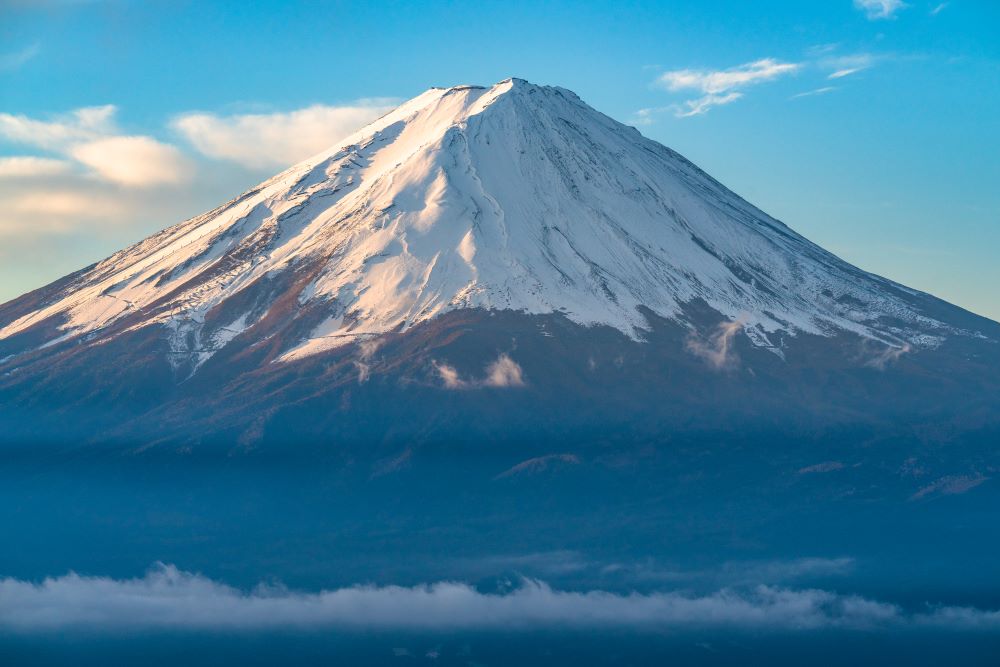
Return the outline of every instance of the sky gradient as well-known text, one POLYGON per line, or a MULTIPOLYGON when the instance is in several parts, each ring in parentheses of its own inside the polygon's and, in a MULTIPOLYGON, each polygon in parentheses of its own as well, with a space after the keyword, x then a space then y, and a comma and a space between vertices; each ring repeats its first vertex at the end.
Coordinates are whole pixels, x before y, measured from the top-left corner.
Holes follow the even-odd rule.
POLYGON ((1000 320, 1000 113, 1000 4, 981 0, 830 0, 822 2, 518 3, 389 3, 12 2, 0 0, 0 302, 82 267, 147 234, 213 207, 284 167, 317 152, 397 103, 435 85, 490 84, 510 76, 571 89, 596 108, 680 152, 744 197, 822 246, 866 269, 1000 320))

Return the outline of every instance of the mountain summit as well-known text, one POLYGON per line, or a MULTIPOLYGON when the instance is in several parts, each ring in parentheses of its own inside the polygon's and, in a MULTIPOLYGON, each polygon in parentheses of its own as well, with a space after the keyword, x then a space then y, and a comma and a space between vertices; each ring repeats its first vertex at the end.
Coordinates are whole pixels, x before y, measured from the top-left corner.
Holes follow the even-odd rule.
MULTIPOLYGON (((997 348, 998 325, 847 264, 740 198, 676 153, 593 109, 568 90, 509 79, 490 87, 432 88, 350 136, 339 145, 288 169, 217 209, 167 229, 71 276, 0 307, 0 389, 14 401, 87 405, 111 396, 132 396, 139 406, 128 417, 174 409, 173 418, 181 422, 198 393, 236 402, 210 416, 246 435, 262 417, 241 412, 247 399, 271 415, 305 396, 344 401, 338 389, 382 373, 398 386, 474 387, 531 386, 535 391, 580 392, 551 384, 570 367, 585 375, 606 361, 641 355, 707 372, 729 369, 740 346, 788 392, 799 393, 785 373, 808 364, 881 370, 907 356, 954 354, 966 364, 997 348), (530 350, 544 338, 555 338, 558 350, 530 350), (516 358, 540 355, 531 369, 516 358), (320 380, 333 366, 344 373, 320 380)), ((670 393, 689 390, 664 366, 656 377, 670 393)), ((650 381, 633 374, 630 386, 650 381)))

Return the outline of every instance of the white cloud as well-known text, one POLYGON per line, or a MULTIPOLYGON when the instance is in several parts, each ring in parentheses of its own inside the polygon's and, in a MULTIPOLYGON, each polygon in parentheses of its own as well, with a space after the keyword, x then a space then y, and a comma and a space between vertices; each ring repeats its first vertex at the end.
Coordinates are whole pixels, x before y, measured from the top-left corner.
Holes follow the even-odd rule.
MULTIPOLYGON (((724 70, 698 69, 682 69, 665 72, 656 79, 653 85, 671 92, 699 91, 701 96, 668 106, 643 108, 635 112, 632 122, 637 125, 652 125, 657 116, 668 111, 680 118, 702 115, 715 107, 732 103, 744 97, 748 87, 771 81, 803 71, 826 70, 826 78, 830 80, 842 79, 868 69, 892 56, 867 53, 834 55, 840 45, 832 43, 813 46, 806 50, 808 57, 801 62, 785 62, 772 58, 766 58, 724 70)), ((837 89, 829 84, 789 96, 790 100, 830 93, 837 89)))
POLYGON ((834 70, 826 77, 829 79, 839 79, 865 70, 873 66, 877 59, 871 54, 865 53, 857 54, 825 58, 820 61, 820 66, 826 69, 834 70))
POLYGON ((671 91, 690 90, 698 90, 707 94, 721 94, 737 88, 741 88, 773 80, 784 75, 790 74, 801 68, 801 64, 791 63, 784 63, 771 58, 766 58, 724 70, 698 70, 688 69, 665 72, 658 79, 659 84, 671 91))
POLYGON ((711 335, 704 339, 693 333, 689 336, 686 342, 686 349, 696 356, 702 359, 713 368, 722 369, 731 367, 737 360, 736 353, 732 346, 733 337, 742 329, 742 323, 738 321, 721 322, 711 335))
POLYGON ((866 342, 862 347, 863 364, 878 370, 884 370, 889 366, 898 361, 903 355, 911 352, 912 348, 908 343, 904 343, 898 346, 885 345, 876 350, 874 353, 870 352, 870 343, 866 342))
POLYGON ((457 370, 452 366, 445 364, 441 364, 435 363, 435 368, 445 387, 449 389, 460 389, 469 386, 467 382, 461 378, 457 370))
POLYGON ((827 94, 837 89, 832 86, 826 86, 793 95, 790 99, 796 99, 827 94))
POLYGON ((40 51, 40 45, 36 43, 28 46, 18 51, 2 54, 0 54, 0 71, 10 71, 18 69, 37 56, 40 51))
POLYGON ((909 6, 902 0, 854 0, 854 5, 856 9, 863 11, 869 20, 890 19, 894 17, 897 12, 909 6))
MULTIPOLYGON (((79 165, 90 169, 95 176, 110 183, 129 187, 177 184, 185 180, 192 168, 177 148, 147 136, 123 136, 113 120, 117 110, 113 104, 82 108, 44 121, 22 115, 0 114, 0 136, 10 141, 57 153, 72 159, 79 165)), ((25 170, 34 167, 36 176, 51 175, 57 161, 49 159, 47 163, 49 174, 41 173, 42 158, 33 158, 34 163, 11 163, 8 168, 25 170)))
POLYGON ((725 589, 705 595, 691 595, 674 592, 630 593, 555 590, 542 581, 524 580, 513 592, 487 595, 464 583, 449 582, 412 586, 359 586, 309 593, 268 585, 247 592, 162 564, 141 578, 123 580, 70 574, 37 583, 10 578, 0 580, 0 630, 23 633, 72 630, 111 634, 125 629, 258 631, 267 629, 308 628, 444 630, 479 629, 534 630, 540 627, 667 629, 745 629, 798 632, 834 628, 858 630, 929 626, 954 630, 998 629, 1000 613, 966 607, 941 607, 911 614, 896 605, 862 597, 814 589, 799 590, 762 586, 745 589, 725 589))
POLYGON ((949 6, 950 2, 941 2, 931 9, 930 14, 932 16, 936 16, 949 6))
POLYGON ((378 339, 362 340, 358 345, 358 357, 353 362, 358 372, 358 381, 361 385, 369 379, 371 372, 371 366, 370 361, 374 355, 382 345, 382 341, 378 339))
POLYGON ((689 117, 704 114, 713 107, 728 104, 741 98, 744 94, 737 92, 733 92, 723 95, 707 95, 703 97, 686 101, 681 105, 672 107, 678 117, 689 117))
POLYGON ((858 68, 847 68, 832 72, 828 77, 830 79, 835 79, 844 77, 858 72, 861 70, 858 68))
POLYGON ((64 160, 31 156, 16 156, 12 157, 0 158, 0 179, 31 178, 53 176, 67 173, 71 168, 70 163, 64 160))
POLYGON ((192 168, 183 157, 178 149, 145 136, 112 136, 74 145, 69 151, 70 156, 92 169, 101 177, 111 182, 126 186, 145 186, 181 183, 190 176, 192 168))
MULTIPOLYGON (((743 97, 742 89, 780 78, 795 73, 802 68, 802 64, 783 62, 770 58, 766 58, 723 70, 689 69, 674 70, 663 73, 655 80, 658 86, 672 92, 693 90, 704 94, 699 98, 688 100, 672 108, 678 117, 688 117, 705 113, 713 107, 731 103, 743 97)), ((641 110, 640 115, 647 119, 651 110, 641 110)))
POLYGON ((113 105, 81 108, 48 121, 33 119, 23 115, 0 113, 0 137, 13 142, 48 150, 64 151, 76 143, 92 140, 116 133, 116 128, 113 119, 117 108, 113 105))
POLYGON ((487 386, 498 387, 519 387, 525 384, 521 367, 506 354, 502 354, 488 367, 486 377, 483 383, 487 386))
POLYGON ((352 105, 338 106, 316 105, 290 112, 282 113, 221 116, 205 113, 184 114, 174 119, 171 124, 199 151, 209 157, 231 161, 250 168, 285 167, 298 162, 333 146, 339 141, 390 110, 395 105, 390 99, 358 100, 352 105))
POLYGON ((435 370, 447 389, 471 389, 485 387, 507 388, 512 387, 523 387, 525 383, 522 369, 509 355, 501 353, 495 361, 488 365, 485 376, 482 380, 474 379, 463 379, 455 368, 447 364, 434 362, 435 370))

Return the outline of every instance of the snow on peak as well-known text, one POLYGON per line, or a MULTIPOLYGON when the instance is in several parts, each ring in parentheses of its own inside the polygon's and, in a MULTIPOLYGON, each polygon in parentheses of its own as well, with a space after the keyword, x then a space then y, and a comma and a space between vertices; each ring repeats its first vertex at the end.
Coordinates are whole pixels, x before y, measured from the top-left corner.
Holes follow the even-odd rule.
POLYGON ((347 138, 341 144, 291 168, 211 212, 174 226, 118 253, 81 275, 45 306, 0 328, 1 339, 52 317, 60 318, 61 338, 156 325, 164 327, 174 363, 197 365, 292 299, 296 306, 287 317, 302 321, 301 331, 282 359, 307 356, 361 337, 405 328, 457 308, 513 309, 530 313, 560 312, 579 324, 607 324, 637 338, 646 324, 640 305, 665 317, 682 319, 684 305, 698 299, 740 324, 756 344, 770 346, 773 332, 826 334, 843 329, 903 344, 905 329, 888 329, 881 321, 915 322, 922 318, 899 296, 905 289, 845 264, 733 194, 676 153, 587 106, 571 91, 510 78, 491 87, 431 88, 347 138))

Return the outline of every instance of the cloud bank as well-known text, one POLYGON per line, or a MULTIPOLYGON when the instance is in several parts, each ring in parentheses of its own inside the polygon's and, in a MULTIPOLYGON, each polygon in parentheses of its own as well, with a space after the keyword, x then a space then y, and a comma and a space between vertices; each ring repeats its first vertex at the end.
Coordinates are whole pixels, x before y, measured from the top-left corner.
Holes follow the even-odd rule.
POLYGON ((603 591, 559 591, 538 580, 524 580, 519 588, 504 594, 485 594, 464 583, 448 582, 414 586, 356 586, 313 593, 297 592, 274 586, 260 586, 248 592, 161 564, 141 578, 120 580, 71 574, 34 583, 10 578, 0 580, 0 631, 24 633, 72 630, 113 633, 125 629, 250 631, 293 628, 399 629, 422 630, 501 629, 507 630, 570 627, 661 629, 710 628, 797 631, 831 628, 872 629, 912 626, 989 630, 1000 630, 1000 612, 946 606, 916 613, 907 613, 898 606, 857 596, 812 589, 794 590, 763 586, 744 591, 723 590, 700 597, 676 593, 622 594, 603 591))

